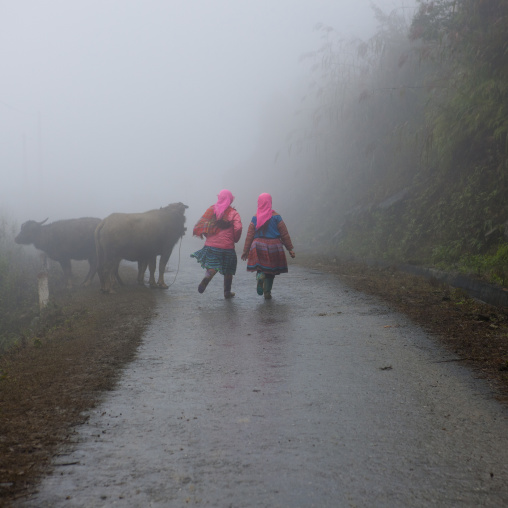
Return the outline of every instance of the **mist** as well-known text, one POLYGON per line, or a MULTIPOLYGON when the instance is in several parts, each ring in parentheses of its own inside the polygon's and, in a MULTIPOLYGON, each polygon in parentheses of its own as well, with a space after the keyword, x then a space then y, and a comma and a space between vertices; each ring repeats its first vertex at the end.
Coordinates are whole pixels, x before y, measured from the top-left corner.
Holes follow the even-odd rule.
MULTIPOLYGON (((236 205, 246 226, 255 210, 255 195, 270 191, 270 167, 275 165, 286 135, 293 127, 294 113, 309 81, 308 69, 300 61, 301 55, 319 46, 320 40, 314 28, 319 22, 327 24, 346 37, 367 37, 377 28, 369 0, 302 0, 210 1, 156 0, 148 2, 115 0, 70 2, 50 0, 44 1, 2 2, 0 22, 1 57, 3 78, 0 95, 0 166, 2 173, 0 211, 20 222, 30 219, 51 221, 82 216, 104 217, 113 212, 140 212, 180 201, 188 205, 188 226, 193 224, 222 188, 228 188, 237 196, 236 205)), ((393 9, 413 9, 414 1, 378 0, 373 3, 387 12, 393 9)))

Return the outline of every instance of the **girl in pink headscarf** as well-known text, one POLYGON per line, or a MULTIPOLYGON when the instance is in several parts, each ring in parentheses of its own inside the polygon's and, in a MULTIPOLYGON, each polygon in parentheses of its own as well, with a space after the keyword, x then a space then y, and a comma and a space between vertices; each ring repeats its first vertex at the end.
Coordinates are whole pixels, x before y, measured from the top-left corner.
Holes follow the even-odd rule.
POLYGON ((203 293, 214 275, 218 272, 224 275, 224 297, 228 299, 234 297, 235 293, 231 292, 232 280, 236 272, 237 262, 237 256, 233 245, 241 239, 242 225, 240 217, 236 209, 231 206, 234 197, 229 190, 225 189, 218 194, 217 202, 208 208, 193 229, 193 235, 201 238, 206 237, 205 246, 191 255, 206 269, 205 276, 198 287, 199 293, 203 293))
POLYGON ((294 248, 286 226, 280 215, 272 209, 272 198, 270 194, 264 193, 258 197, 257 214, 253 217, 248 229, 241 260, 247 260, 247 271, 257 272, 257 293, 267 299, 271 299, 271 292, 275 275, 288 272, 287 262, 283 246, 287 249, 291 257, 295 257, 294 248))

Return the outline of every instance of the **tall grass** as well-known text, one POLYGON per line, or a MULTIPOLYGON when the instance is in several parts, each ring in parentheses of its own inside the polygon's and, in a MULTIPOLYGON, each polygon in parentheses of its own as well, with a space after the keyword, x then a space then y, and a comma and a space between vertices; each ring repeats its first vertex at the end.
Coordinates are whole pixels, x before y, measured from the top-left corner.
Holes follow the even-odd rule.
POLYGON ((14 238, 18 228, 16 224, 0 216, 0 352, 4 351, 13 345, 21 342, 29 330, 31 325, 39 314, 38 303, 37 275, 41 268, 41 258, 32 250, 16 244, 14 238))

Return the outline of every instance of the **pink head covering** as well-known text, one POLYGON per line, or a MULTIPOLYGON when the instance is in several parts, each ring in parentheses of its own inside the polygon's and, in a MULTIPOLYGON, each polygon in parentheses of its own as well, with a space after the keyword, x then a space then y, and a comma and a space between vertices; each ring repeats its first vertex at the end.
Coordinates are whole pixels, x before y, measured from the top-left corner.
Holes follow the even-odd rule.
POLYGON ((264 225, 272 216, 272 198, 270 194, 266 193, 262 193, 258 198, 257 217, 256 229, 258 229, 264 225))
POLYGON ((230 191, 226 189, 224 189, 219 192, 218 196, 218 200, 214 206, 214 211, 217 219, 221 219, 224 213, 234 200, 234 197, 230 191))

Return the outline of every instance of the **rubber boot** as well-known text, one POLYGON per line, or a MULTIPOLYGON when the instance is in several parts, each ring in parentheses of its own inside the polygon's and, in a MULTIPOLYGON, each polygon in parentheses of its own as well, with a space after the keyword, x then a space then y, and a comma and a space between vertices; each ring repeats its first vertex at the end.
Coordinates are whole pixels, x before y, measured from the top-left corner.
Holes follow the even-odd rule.
POLYGON ((263 286, 265 279, 265 274, 261 272, 258 272, 256 276, 257 284, 257 294, 259 295, 263 295, 263 286))
POLYGON ((224 275, 224 297, 227 299, 231 298, 235 296, 235 293, 231 291, 233 276, 232 274, 227 274, 229 275, 224 275))
POLYGON ((202 294, 205 290, 207 286, 216 273, 216 271, 212 269, 207 269, 204 277, 198 287, 198 292, 202 294))
POLYGON ((265 300, 266 299, 272 299, 271 292, 274 280, 274 277, 265 277, 263 285, 263 291, 265 300))

